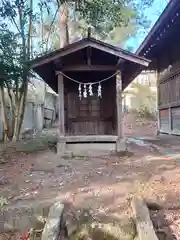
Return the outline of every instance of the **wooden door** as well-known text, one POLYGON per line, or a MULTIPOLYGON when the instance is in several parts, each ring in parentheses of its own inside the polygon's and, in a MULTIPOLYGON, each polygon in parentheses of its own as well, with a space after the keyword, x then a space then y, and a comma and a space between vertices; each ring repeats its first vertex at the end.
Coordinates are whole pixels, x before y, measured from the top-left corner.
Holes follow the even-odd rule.
POLYGON ((81 134, 90 135, 94 135, 103 134, 103 130, 101 128, 100 110, 101 102, 97 97, 88 97, 87 99, 83 99, 79 101, 79 106, 80 106, 79 110, 78 127, 78 131, 81 136, 81 134))
POLYGON ((67 108, 68 108, 67 112, 68 112, 67 116, 68 128, 68 134, 71 135, 94 135, 103 134, 103 130, 101 120, 100 118, 101 100, 96 97, 98 96, 90 97, 80 100, 77 95, 76 93, 70 93, 69 92, 67 102, 68 100, 67 108))

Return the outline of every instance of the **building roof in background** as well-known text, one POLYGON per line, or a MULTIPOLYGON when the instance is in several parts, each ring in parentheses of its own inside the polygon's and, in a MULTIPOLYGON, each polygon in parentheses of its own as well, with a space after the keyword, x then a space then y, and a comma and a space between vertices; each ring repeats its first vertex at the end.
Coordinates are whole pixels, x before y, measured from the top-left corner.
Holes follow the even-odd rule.
POLYGON ((179 27, 180 17, 180 0, 171 0, 166 7, 152 28, 149 33, 139 47, 136 52, 138 55, 146 57, 152 59, 150 58, 154 55, 150 53, 154 53, 163 42, 168 37, 172 31, 174 27, 179 27))
MULTIPOLYGON (((139 47, 135 53, 140 56, 146 57, 147 58, 151 60, 151 62, 149 66, 150 68, 155 70, 154 64, 153 60, 157 58, 157 56, 162 54, 166 48, 167 43, 171 44, 173 41, 172 39, 176 37, 178 32, 179 32, 180 20, 180 0, 171 0, 166 7, 152 28, 149 33, 139 47)), ((132 74, 130 78, 131 81, 135 78, 141 73, 142 69, 142 68, 138 66, 133 76, 132 74)))

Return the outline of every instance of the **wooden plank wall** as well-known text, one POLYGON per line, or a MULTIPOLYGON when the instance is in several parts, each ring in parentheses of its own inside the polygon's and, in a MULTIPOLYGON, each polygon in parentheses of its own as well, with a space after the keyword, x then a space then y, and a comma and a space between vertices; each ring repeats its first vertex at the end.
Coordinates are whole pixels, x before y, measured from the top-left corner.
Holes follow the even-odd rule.
POLYGON ((162 109, 162 111, 161 109, 159 113, 160 123, 160 131, 165 133, 169 133, 171 130, 170 124, 169 120, 170 122, 169 113, 169 109, 162 109))
POLYGON ((180 118, 180 112, 178 108, 180 107, 180 50, 179 46, 180 36, 179 31, 177 25, 177 30, 173 32, 170 38, 171 40, 165 42, 159 50, 156 57, 156 65, 158 80, 157 78, 158 94, 159 124, 159 128, 160 132, 171 134, 178 134, 179 136, 180 131, 178 122, 180 118))
POLYGON ((159 104, 158 102, 159 108, 166 108, 168 108, 167 107, 180 105, 180 72, 169 78, 165 81, 160 83, 159 86, 159 104))
POLYGON ((158 62, 159 66, 158 73, 158 98, 159 120, 160 125, 159 123, 160 132, 164 133, 180 135, 180 124, 178 123, 180 118, 180 48, 175 44, 174 44, 161 55, 158 62), (164 115, 165 111, 167 113, 164 115))
POLYGON ((102 83, 102 97, 100 100, 97 96, 97 85, 93 90, 96 95, 90 97, 89 95, 85 100, 84 98, 80 100, 78 94, 78 88, 77 84, 70 88, 70 87, 66 88, 65 93, 65 129, 66 135, 116 135, 116 97, 115 84, 115 80, 111 80, 106 83, 102 83))

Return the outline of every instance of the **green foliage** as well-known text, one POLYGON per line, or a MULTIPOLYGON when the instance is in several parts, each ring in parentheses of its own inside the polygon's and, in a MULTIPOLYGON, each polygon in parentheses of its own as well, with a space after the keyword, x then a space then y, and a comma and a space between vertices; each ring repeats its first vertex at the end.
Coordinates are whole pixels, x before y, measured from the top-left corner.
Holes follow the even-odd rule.
POLYGON ((2 196, 0 198, 0 211, 4 206, 8 205, 9 202, 8 202, 7 198, 6 198, 2 196))
POLYGON ((59 46, 58 42, 60 37, 59 30, 59 14, 58 14, 60 6, 64 3, 68 3, 69 13, 69 31, 72 39, 82 36, 87 35, 87 28, 89 25, 93 27, 92 31, 92 35, 99 39, 105 40, 115 44, 124 43, 130 36, 135 35, 139 27, 143 27, 146 28, 149 22, 143 14, 143 10, 152 4, 153 0, 143 0, 141 4, 137 3, 140 1, 132 0, 121 0, 117 1, 111 0, 110 1, 104 0, 80 0, 76 1, 62 0, 50 0, 46 1, 42 0, 35 1, 31 1, 35 6, 32 11, 28 0, 3 0, 0 5, 0 11, 1 29, 3 24, 6 29, 10 29, 8 25, 13 26, 13 32, 16 36, 21 54, 22 59, 21 63, 25 64, 30 58, 34 57, 40 53, 59 46), (30 45, 34 45, 33 41, 39 44, 39 47, 29 46, 29 34, 31 33, 30 45), (33 22, 29 33, 29 20, 31 16, 33 22))
POLYGON ((7 29, 1 29, 0 32, 0 50, 1 54, 0 63, 0 70, 2 77, 4 80, 3 82, 1 79, 1 84, 7 85, 8 84, 18 84, 21 79, 23 69, 21 64, 20 63, 20 57, 21 56, 17 55, 16 50, 18 46, 16 35, 12 32, 7 29))
MULTIPOLYGON (((91 35, 98 39, 123 46, 125 42, 130 36, 134 36, 137 32, 140 27, 145 29, 151 24, 146 18, 143 13, 144 9, 148 7, 152 4, 153 0, 144 0, 140 1, 132 0, 121 0, 117 1, 111 0, 110 1, 104 0, 95 0, 69 1, 65 1, 56 0, 55 5, 53 0, 50 0, 48 4, 49 8, 52 4, 56 10, 58 10, 63 3, 67 3, 69 11, 68 21, 69 37, 71 42, 83 36, 87 36, 87 30, 88 26, 92 26, 91 35)), ((45 45, 52 49, 59 48, 60 35, 59 24, 59 13, 55 11, 45 16, 41 24, 43 24, 44 28, 43 32, 45 36, 46 41, 45 45)))
POLYGON ((0 30, 0 54, 1 59, 0 63, 0 67, 2 74, 1 79, 2 79, 1 83, 2 109, 4 109, 6 104, 3 97, 6 88, 9 97, 10 109, 10 115, 12 126, 11 130, 7 123, 7 119, 6 112, 3 110, 3 121, 5 134, 8 136, 8 140, 18 139, 23 119, 27 94, 29 78, 32 76, 29 67, 29 61, 32 57, 31 38, 32 25, 36 18, 32 10, 32 4, 33 0, 28 1, 22 0, 2 0, 0 4, 0 23, 1 21, 0 30))
POLYGON ((5 77, 4 82, 5 85, 11 85, 11 88, 14 89, 19 88, 17 89, 22 90, 22 84, 20 88, 20 85, 22 82, 23 75, 28 68, 25 61, 27 57, 25 51, 28 49, 23 47, 21 44, 22 43, 21 34, 19 27, 15 22, 15 20, 17 16, 17 8, 19 7, 14 4, 18 2, 16 1, 12 2, 8 1, 3 1, 0 6, 0 20, 4 24, 0 25, 0 50, 1 56, 0 69, 2 73, 5 77), (8 22, 13 23, 13 25, 17 26, 17 31, 13 31, 9 29, 8 22))
POLYGON ((150 119, 155 117, 156 113, 156 111, 153 111, 146 106, 145 105, 141 105, 139 109, 137 109, 137 113, 139 118, 150 119))
POLYGON ((143 25, 147 24, 147 22, 145 18, 142 13, 143 13, 142 10, 152 4, 153 0, 145 0, 141 1, 129 0, 121 0, 117 1, 113 0, 85 0, 87 1, 83 1, 75 9, 75 10, 79 12, 81 17, 86 20, 87 23, 95 27, 95 28, 99 26, 100 27, 102 26, 107 27, 107 30, 111 30, 115 27, 123 26, 128 24, 129 21, 135 21, 143 25))

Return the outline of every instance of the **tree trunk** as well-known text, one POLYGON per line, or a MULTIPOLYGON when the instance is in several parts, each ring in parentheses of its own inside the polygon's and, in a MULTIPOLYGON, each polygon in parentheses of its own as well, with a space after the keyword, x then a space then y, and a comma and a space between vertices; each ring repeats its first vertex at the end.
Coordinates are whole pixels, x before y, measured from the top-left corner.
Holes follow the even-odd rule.
POLYGON ((7 118, 6 109, 6 105, 4 93, 4 89, 3 86, 0 86, 1 103, 2 118, 3 128, 3 139, 4 141, 8 141, 9 139, 9 126, 7 118))
POLYGON ((16 102, 15 113, 14 129, 12 141, 16 141, 20 138, 17 137, 17 131, 19 123, 19 107, 16 102))
POLYGON ((15 117, 15 103, 13 93, 11 90, 11 88, 10 90, 7 86, 9 98, 10 110, 11 127, 11 131, 10 140, 12 140, 14 133, 15 117))
POLYGON ((25 106, 26 100, 25 93, 24 93, 20 103, 19 114, 19 121, 17 133, 17 140, 19 140, 20 133, 22 125, 23 120, 24 118, 25 106))
POLYGON ((19 139, 20 134, 23 120, 24 118, 25 106, 26 102, 26 98, 27 94, 26 95, 27 89, 23 94, 19 102, 17 112, 16 110, 16 114, 18 114, 16 118, 14 128, 14 132, 13 141, 18 141, 19 139))
POLYGON ((65 3, 61 5, 60 10, 59 24, 60 34, 60 48, 62 48, 69 44, 69 40, 68 23, 68 5, 69 4, 65 3))
POLYGON ((20 136, 21 126, 22 128, 22 123, 24 118, 25 106, 27 96, 27 92, 28 84, 25 84, 24 89, 24 91, 21 96, 19 100, 19 103, 16 103, 17 108, 16 111, 16 115, 17 113, 15 120, 14 132, 13 141, 18 141, 20 136))

